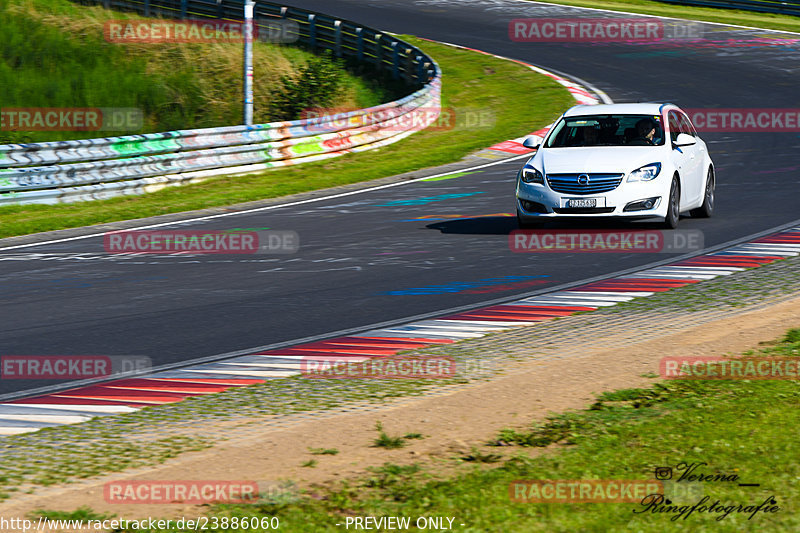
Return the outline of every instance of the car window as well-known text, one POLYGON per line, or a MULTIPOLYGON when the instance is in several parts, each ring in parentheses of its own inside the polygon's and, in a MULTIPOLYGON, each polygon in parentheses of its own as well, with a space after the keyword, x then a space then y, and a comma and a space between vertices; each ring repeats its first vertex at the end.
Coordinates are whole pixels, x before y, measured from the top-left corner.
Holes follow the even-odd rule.
POLYGON ((679 115, 681 127, 681 133, 685 133, 694 137, 697 136, 696 132, 688 117, 685 114, 681 113, 679 115))
POLYGON ((664 145, 664 129, 661 117, 657 115, 581 115, 583 116, 562 117, 553 129, 545 144, 546 148, 604 146, 637 146, 664 145), (641 122, 646 122, 655 132, 650 141, 644 141, 638 134, 637 125, 641 122))
POLYGON ((672 142, 676 142, 678 134, 683 132, 682 129, 681 122, 676 111, 669 111, 668 115, 668 119, 670 131, 670 137, 672 142))

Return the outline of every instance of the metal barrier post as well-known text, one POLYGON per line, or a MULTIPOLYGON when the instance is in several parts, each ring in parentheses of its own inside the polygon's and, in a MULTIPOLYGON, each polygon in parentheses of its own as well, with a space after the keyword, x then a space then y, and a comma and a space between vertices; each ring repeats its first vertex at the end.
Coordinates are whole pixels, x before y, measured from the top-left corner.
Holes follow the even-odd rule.
POLYGON ((336 57, 341 57, 342 26, 342 21, 337 19, 334 23, 335 31, 335 53, 336 57))
POLYGON ((359 62, 363 61, 364 51, 363 33, 363 28, 357 27, 355 31, 357 38, 357 59, 359 62))
POLYGON ((383 44, 381 40, 383 36, 382 34, 376 34, 375 38, 376 48, 375 60, 376 62, 376 67, 379 71, 383 67, 382 62, 383 48, 383 44))
POLYGON ((253 19, 255 3, 253 0, 246 0, 244 7, 244 57, 243 61, 244 75, 243 85, 244 95, 244 125, 249 126, 253 126, 253 101, 254 103, 253 91, 253 19))
POLYGON ((405 58, 404 65, 404 69, 405 79, 410 83, 412 83, 414 79, 413 60, 414 62, 413 49, 409 48, 404 49, 405 58))
POLYGON ((393 51, 392 66, 392 76, 395 78, 399 78, 399 57, 398 42, 394 40, 391 45, 393 51))
POLYGON ((316 47, 316 15, 312 14, 308 14, 309 32, 309 45, 312 50, 316 47))

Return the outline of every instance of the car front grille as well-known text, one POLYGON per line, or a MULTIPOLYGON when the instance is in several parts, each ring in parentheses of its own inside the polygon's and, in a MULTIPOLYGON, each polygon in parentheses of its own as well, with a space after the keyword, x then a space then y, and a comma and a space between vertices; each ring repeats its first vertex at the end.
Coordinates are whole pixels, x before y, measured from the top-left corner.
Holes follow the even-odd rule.
POLYGON ((611 191, 617 188, 620 184, 624 174, 614 174, 588 173, 586 174, 547 174, 547 180, 549 185, 552 190, 561 193, 578 195, 595 194, 603 193, 611 191), (582 184, 578 179, 583 176, 588 176, 588 183, 582 184))

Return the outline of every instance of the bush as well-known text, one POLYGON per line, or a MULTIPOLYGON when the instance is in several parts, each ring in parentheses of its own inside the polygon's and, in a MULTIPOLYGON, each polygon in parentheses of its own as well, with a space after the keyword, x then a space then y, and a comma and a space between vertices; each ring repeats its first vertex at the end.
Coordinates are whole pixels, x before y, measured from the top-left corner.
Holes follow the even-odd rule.
POLYGON ((329 52, 325 55, 312 58, 305 66, 300 69, 296 78, 285 75, 281 77, 282 88, 276 91, 270 104, 270 115, 272 120, 298 120, 304 110, 312 108, 329 107, 335 102, 342 86, 344 66, 343 62, 332 57, 329 52))

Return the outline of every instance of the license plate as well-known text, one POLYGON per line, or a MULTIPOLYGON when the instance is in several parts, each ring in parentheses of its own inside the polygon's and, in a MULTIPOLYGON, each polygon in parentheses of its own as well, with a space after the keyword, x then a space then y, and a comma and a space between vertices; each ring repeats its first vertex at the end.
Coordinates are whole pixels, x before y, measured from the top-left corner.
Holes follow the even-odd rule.
POLYGON ((591 199, 570 199, 568 202, 568 207, 575 208, 592 208, 596 207, 597 200, 593 198, 591 199))

